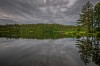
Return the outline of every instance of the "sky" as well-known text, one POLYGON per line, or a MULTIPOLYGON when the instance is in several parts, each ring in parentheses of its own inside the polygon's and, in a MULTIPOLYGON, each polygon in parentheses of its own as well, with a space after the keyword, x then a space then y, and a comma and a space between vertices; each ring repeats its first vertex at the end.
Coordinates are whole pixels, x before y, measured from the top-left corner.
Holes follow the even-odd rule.
POLYGON ((51 24, 52 23, 61 24, 74 25, 79 18, 79 14, 83 5, 88 1, 90 1, 93 5, 97 3, 96 2, 100 1, 100 0, 0 0, 0 24, 32 24, 43 23, 47 23, 51 24))

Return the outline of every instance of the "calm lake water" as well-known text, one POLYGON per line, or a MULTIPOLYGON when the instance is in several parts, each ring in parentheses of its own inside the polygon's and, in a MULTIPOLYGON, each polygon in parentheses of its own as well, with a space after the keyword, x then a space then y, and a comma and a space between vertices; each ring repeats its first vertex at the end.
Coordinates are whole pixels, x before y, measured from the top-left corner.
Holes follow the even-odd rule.
POLYGON ((71 38, 55 39, 45 39, 41 40, 35 39, 12 39, 0 38, 0 66, 99 66, 97 65, 93 62, 92 61, 90 62, 86 65, 85 64, 81 59, 80 57, 79 50, 76 46, 76 39, 71 38))

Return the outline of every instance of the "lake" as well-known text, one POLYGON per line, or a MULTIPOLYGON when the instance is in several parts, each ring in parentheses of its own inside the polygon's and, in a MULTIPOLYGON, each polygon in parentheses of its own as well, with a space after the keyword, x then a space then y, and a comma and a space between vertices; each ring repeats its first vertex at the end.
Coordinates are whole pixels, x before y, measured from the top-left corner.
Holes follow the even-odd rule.
MULTIPOLYGON (((78 39, 73 38, 69 38, 53 39, 20 39, 22 38, 17 39, 1 38, 0 39, 0 66, 100 66, 100 62, 98 62, 100 59, 96 58, 97 60, 97 62, 92 60, 91 62, 91 58, 94 58, 95 55, 92 53, 93 56, 89 56, 90 62, 87 61, 88 57, 86 54, 85 59, 85 61, 81 60, 83 59, 82 53, 80 53, 80 49, 78 48, 76 44, 77 40, 78 39)), ((100 54, 99 52, 99 56, 100 58, 100 54)), ((84 53, 83 54, 84 56, 84 53)))

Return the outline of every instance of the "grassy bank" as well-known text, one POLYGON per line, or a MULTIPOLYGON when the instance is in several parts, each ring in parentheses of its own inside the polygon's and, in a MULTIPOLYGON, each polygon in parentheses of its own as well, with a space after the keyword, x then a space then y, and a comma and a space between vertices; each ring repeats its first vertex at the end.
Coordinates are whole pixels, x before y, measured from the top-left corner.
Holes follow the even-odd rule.
POLYGON ((78 36, 95 36, 100 37, 100 32, 90 33, 89 33, 85 31, 66 31, 63 33, 67 35, 78 36))

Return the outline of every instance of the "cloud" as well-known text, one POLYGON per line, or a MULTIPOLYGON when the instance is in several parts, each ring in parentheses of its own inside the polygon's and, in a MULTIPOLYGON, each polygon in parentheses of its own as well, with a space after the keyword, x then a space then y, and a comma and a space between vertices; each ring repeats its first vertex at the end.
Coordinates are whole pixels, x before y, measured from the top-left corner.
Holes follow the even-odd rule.
MULTIPOLYGON (((65 24, 69 24, 67 23, 72 22, 71 25, 74 21, 75 23, 78 18, 78 13, 80 12, 81 6, 87 2, 86 0, 1 0, 0 3, 0 20, 3 20, 2 19, 6 21, 9 20, 14 21, 11 23, 15 22, 13 23, 54 23, 65 24)), ((89 0, 93 3, 94 3, 98 1, 100 0, 89 0)), ((2 21, 0 21, 0 24, 5 24, 2 21)))

